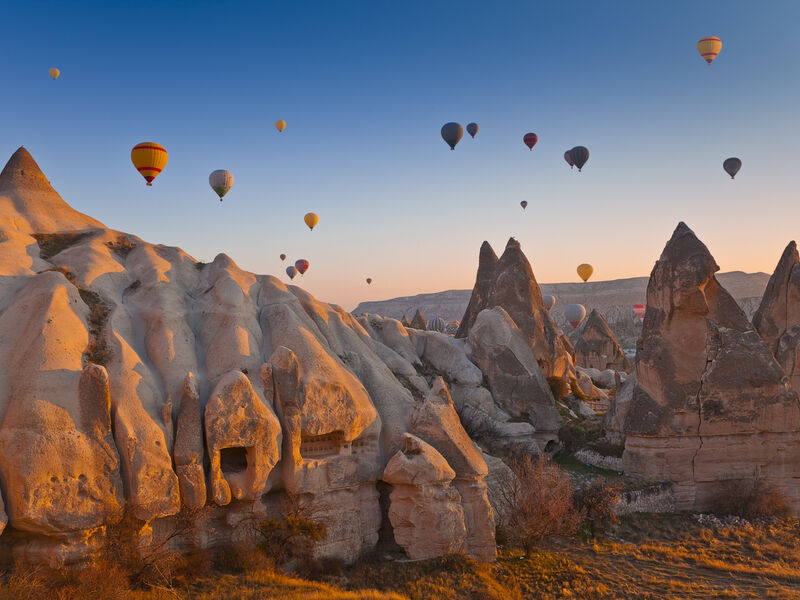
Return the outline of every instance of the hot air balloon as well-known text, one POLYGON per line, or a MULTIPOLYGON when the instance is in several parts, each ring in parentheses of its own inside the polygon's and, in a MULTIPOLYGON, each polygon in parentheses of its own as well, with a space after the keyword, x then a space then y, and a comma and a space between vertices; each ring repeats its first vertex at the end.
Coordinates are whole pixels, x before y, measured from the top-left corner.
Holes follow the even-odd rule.
POLYGON ((645 314, 646 308, 645 304, 633 304, 633 310, 635 314, 638 318, 640 322, 643 322, 645 314))
POLYGON ((520 202, 521 207, 524 209, 526 209, 528 202, 524 200, 520 202))
POLYGON ((586 310, 584 306, 580 304, 570 304, 565 307, 565 315, 568 321, 575 329, 581 324, 584 319, 586 314, 586 310))
POLYGON ((574 167, 574 161, 572 157, 570 149, 564 153, 564 158, 565 160, 569 165, 571 169, 574 167))
POLYGON ((479 129, 479 127, 477 123, 472 122, 467 125, 466 129, 469 134, 470 134, 473 139, 477 133, 479 129))
POLYGON ((153 181, 166 166, 168 159, 168 154, 164 147, 154 142, 144 142, 136 145, 131 152, 131 159, 135 167, 146 180, 147 186, 151 186, 153 181))
POLYGON ((538 141, 538 136, 534 133, 526 133, 523 137, 523 143, 527 146, 531 151, 538 141))
POLYGON ((459 123, 453 122, 448 122, 441 129, 441 135, 444 141, 449 145, 451 150, 454 150, 456 145, 462 137, 464 132, 463 128, 459 123))
POLYGON ((593 273, 593 268, 590 264, 584 263, 577 266, 577 272, 581 279, 585 282, 590 278, 593 273))
POLYGON ((446 323, 443 318, 438 316, 428 321, 427 329, 430 331, 434 331, 444 333, 446 329, 446 323))
POLYGON ((369 285, 371 285, 372 281, 372 278, 366 278, 366 283, 369 285))
POLYGON ((296 276, 297 272, 297 270, 295 266, 289 266, 286 268, 286 272, 290 279, 292 279, 296 276))
POLYGON ((700 54, 710 67, 712 62, 717 56, 721 50, 722 44, 720 38, 713 36, 702 37, 698 42, 697 49, 700 54))
POLYGON ((552 295, 544 295, 543 298, 544 303, 545 307, 548 311, 555 305, 556 301, 556 297, 552 295))
POLYGON ((735 176, 742 167, 742 161, 738 158, 733 157, 726 159, 723 163, 723 168, 726 173, 730 175, 731 179, 734 179, 735 176))
POLYGON ((312 230, 319 222, 319 218, 317 214, 310 212, 304 215, 304 220, 305 224, 312 230))
POLYGON ((448 335, 454 335, 458 330, 460 323, 458 320, 447 322, 446 326, 445 331, 448 335))
POLYGON ((308 269, 310 265, 309 261, 304 259, 300 259, 295 262, 295 267, 302 276, 308 269))
POLYGON ((570 156, 575 166, 577 166, 580 172, 582 168, 588 160, 589 156, 589 152, 587 148, 582 146, 576 146, 569 151, 570 156))
POLYGON ((283 262, 286 259, 287 255, 285 254, 280 254, 280 258, 283 262))
POLYGON ((224 196, 230 191, 234 183, 234 177, 228 170, 214 170, 209 176, 209 183, 212 189, 218 194, 220 201, 222 201, 224 196))
POLYGON ((59 77, 60 73, 60 70, 56 68, 49 68, 49 73, 52 79, 55 80, 59 77))
POLYGON ((275 122, 275 126, 279 132, 281 132, 285 129, 286 125, 286 124, 285 120, 278 120, 275 122))

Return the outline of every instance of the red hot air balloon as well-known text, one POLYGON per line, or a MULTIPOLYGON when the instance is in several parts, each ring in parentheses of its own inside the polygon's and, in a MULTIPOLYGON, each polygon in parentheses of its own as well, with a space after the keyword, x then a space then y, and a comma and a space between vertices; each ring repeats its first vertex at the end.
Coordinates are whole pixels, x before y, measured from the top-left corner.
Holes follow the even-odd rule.
POLYGON ((372 281, 372 278, 366 278, 366 283, 369 285, 371 285, 372 281))
POLYGON ((285 260, 287 256, 286 254, 280 254, 280 258, 282 261, 286 261, 285 260))
POLYGON ((646 310, 646 305, 641 304, 637 304, 633 306, 633 310, 636 316, 640 322, 643 322, 646 310))
POLYGON ((538 141, 538 136, 534 133, 526 133, 523 137, 523 143, 527 146, 531 151, 538 141))
POLYGON ((295 262, 295 267, 302 276, 308 269, 310 265, 309 261, 304 259, 300 259, 295 262))

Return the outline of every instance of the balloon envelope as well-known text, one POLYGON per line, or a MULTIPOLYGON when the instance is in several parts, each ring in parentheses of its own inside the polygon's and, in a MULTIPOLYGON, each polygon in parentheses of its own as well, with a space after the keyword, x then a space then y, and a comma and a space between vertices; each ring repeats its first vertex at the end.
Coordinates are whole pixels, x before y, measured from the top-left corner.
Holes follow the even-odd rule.
POLYGON ((428 331, 436 331, 444 334, 446 327, 446 323, 443 318, 438 316, 428 321, 428 331))
POLYGON ((372 278, 366 278, 366 283, 369 285, 371 285, 372 281, 372 278))
POLYGON ((307 226, 312 230, 319 222, 319 218, 317 214, 310 212, 304 216, 304 221, 307 226))
POLYGON ((469 134, 470 134, 473 139, 477 133, 479 129, 479 127, 477 123, 472 122, 467 125, 466 129, 469 134))
POLYGON ((524 200, 520 202, 521 207, 524 209, 526 209, 528 202, 524 200))
POLYGON ((300 259, 295 262, 295 267, 302 276, 308 269, 310 265, 309 261, 304 259, 300 259))
POLYGON ((168 154, 164 147, 154 142, 144 142, 136 145, 131 152, 131 160, 135 167, 144 178, 149 186, 165 167, 168 159, 168 154))
POLYGON ((588 160, 589 156, 589 152, 587 148, 582 146, 576 146, 569 151, 571 157, 575 166, 578 166, 579 172, 588 160))
POLYGON ((223 198, 230 190, 234 183, 234 178, 231 172, 226 170, 214 170, 209 176, 209 183, 212 188, 218 195, 221 202, 223 198))
POLYGON ((574 328, 576 328, 581 324, 584 319, 586 314, 586 310, 584 306, 580 304, 570 304, 565 307, 565 315, 567 319, 574 328))
POLYGON ((543 298, 544 304, 546 309, 548 310, 552 309, 556 302, 556 297, 552 295, 544 295, 543 298))
POLYGON ((635 314, 638 318, 641 323, 644 319, 646 309, 646 305, 641 304, 633 305, 633 310, 635 314))
POLYGON ((285 129, 286 125, 286 124, 285 120, 278 120, 275 122, 275 126, 279 132, 281 132, 285 129))
POLYGON ((573 168, 575 163, 572 157, 570 149, 564 153, 564 158, 571 168, 573 168))
POLYGON ((706 36, 698 41, 697 47, 698 51, 702 57, 710 67, 712 61, 715 59, 721 50, 722 44, 720 38, 713 36, 706 36))
POLYGON ((292 279, 296 276, 297 272, 297 270, 295 266, 287 266, 286 271, 287 275, 292 279))
POLYGON ((538 136, 534 133, 526 133, 523 137, 523 143, 527 146, 531 151, 538 141, 538 136))
POLYGON ((735 176, 742 167, 742 161, 738 158, 733 157, 726 159, 723 163, 723 168, 730 176, 733 180, 735 176))
POLYGON ((280 254, 280 258, 283 262, 286 259, 287 255, 285 254, 280 254))
POLYGON ((49 73, 52 79, 55 80, 59 77, 60 73, 60 70, 56 68, 49 68, 49 73))
POLYGON ((581 264, 577 267, 577 272, 581 279, 585 282, 590 278, 593 273, 593 267, 589 264, 585 263, 581 264))
POLYGON ((464 131, 462 126, 458 123, 454 122, 448 122, 441 129, 441 135, 444 141, 450 146, 451 150, 454 150, 456 145, 463 136, 464 131))

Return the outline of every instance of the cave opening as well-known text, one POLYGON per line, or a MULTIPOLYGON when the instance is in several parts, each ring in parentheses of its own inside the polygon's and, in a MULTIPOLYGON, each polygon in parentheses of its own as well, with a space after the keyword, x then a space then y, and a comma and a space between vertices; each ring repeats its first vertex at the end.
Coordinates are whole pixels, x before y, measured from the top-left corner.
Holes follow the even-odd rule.
POLYGON ((223 473, 230 474, 243 472, 247 470, 247 449, 244 447, 229 447, 220 449, 220 462, 223 473))

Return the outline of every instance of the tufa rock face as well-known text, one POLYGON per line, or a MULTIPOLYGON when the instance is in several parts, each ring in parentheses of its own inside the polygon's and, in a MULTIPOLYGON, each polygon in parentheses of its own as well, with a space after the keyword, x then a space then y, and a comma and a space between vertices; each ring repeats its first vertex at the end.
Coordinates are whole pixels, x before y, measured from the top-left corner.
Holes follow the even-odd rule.
POLYGON ((427 321, 418 308, 410 324, 411 328, 420 330, 424 331, 427 330, 427 321))
POLYGON ((675 482, 677 508, 702 510, 711 506, 722 491, 724 482, 750 484, 758 478, 786 493, 795 514, 800 514, 800 490, 795 482, 800 473, 800 407, 797 394, 787 387, 781 368, 732 297, 714 278, 718 267, 708 250, 683 222, 677 228, 651 273, 647 299, 648 308, 636 358, 637 381, 624 423, 625 445, 623 464, 625 472, 654 480, 675 482))
POLYGON ((753 324, 791 381, 793 389, 800 389, 800 256, 793 240, 787 245, 775 270, 769 281, 759 307, 753 317, 753 324))
POLYGON ((584 326, 580 333, 579 339, 574 348, 577 364, 583 367, 601 370, 611 369, 621 371, 630 372, 631 365, 605 319, 597 310, 593 309, 587 318, 584 326))
POLYGON ((505 310, 527 339, 543 372, 548 376, 556 376, 568 379, 575 376, 574 364, 571 348, 550 317, 544 305, 540 289, 527 259, 521 250, 519 242, 511 238, 499 260, 493 266, 491 257, 495 254, 485 241, 481 249, 481 261, 479 277, 457 335, 466 338, 480 311, 498 306, 505 310), (491 273, 491 284, 486 284, 491 273))

